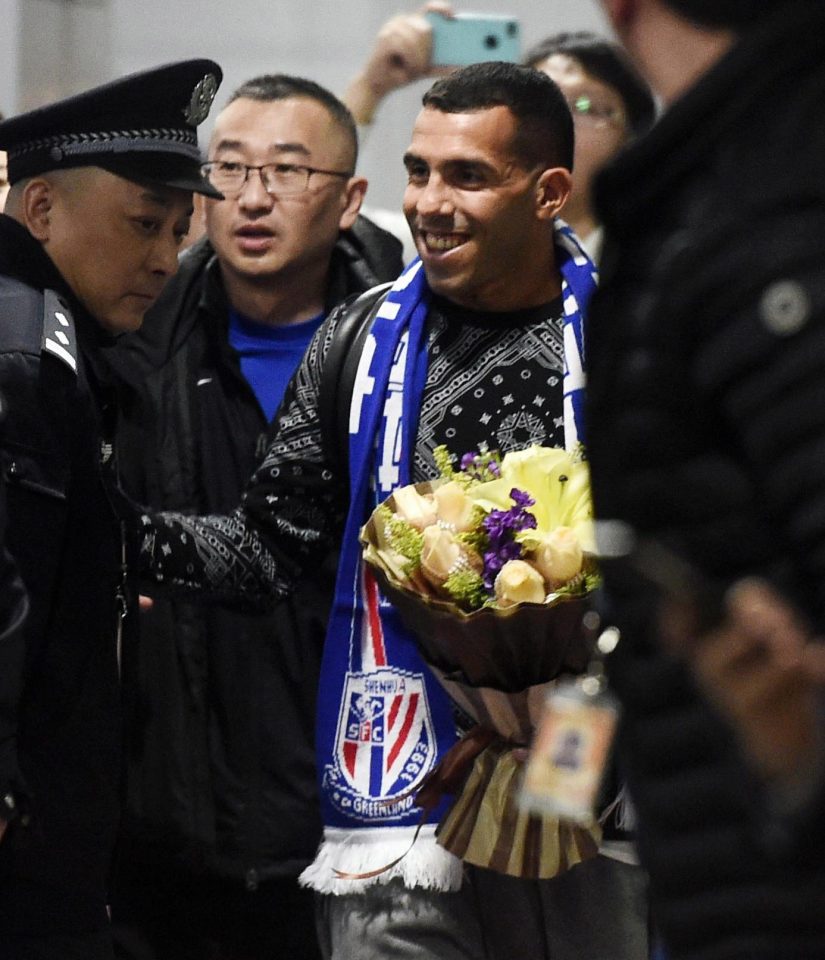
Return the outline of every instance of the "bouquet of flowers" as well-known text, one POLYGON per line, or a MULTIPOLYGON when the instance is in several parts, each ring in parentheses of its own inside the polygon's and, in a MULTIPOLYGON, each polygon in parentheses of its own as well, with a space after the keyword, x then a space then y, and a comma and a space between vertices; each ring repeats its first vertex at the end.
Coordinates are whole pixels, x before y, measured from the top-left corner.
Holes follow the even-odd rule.
POLYGON ((483 451, 465 455, 456 470, 445 448, 435 451, 441 477, 433 482, 402 487, 377 509, 361 532, 365 560, 415 638, 421 654, 453 700, 491 735, 477 741, 482 745, 456 802, 439 827, 439 842, 467 861, 519 876, 549 877, 597 851, 596 832, 519 811, 516 796, 522 756, 512 748, 527 745, 548 686, 561 674, 580 673, 589 661, 593 642, 582 622, 588 593, 597 585, 598 575, 593 558, 593 530, 588 468, 583 458, 555 448, 533 447, 504 455, 483 451))

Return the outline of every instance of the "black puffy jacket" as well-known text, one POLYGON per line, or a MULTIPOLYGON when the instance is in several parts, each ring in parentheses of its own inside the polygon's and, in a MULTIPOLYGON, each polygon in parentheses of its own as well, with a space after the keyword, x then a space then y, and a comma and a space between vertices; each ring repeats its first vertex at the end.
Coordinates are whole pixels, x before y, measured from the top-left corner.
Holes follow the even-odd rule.
MULTIPOLYGON (((625 522, 688 558, 718 591, 738 576, 756 573, 770 578, 801 607, 819 635, 825 630, 825 202, 823 107, 825 12, 818 3, 790 2, 752 28, 702 80, 668 111, 655 129, 605 172, 599 183, 599 208, 607 238, 587 335, 589 448, 597 516, 625 522)), ((825 956, 825 804, 820 803, 797 838, 767 834, 764 798, 741 762, 728 730, 698 695, 685 669, 662 654, 655 640, 656 599, 626 567, 608 566, 604 572, 612 614, 624 635, 608 669, 625 711, 620 736, 624 767, 639 812, 638 843, 650 877, 654 913, 674 958, 813 958, 825 956)))
MULTIPOLYGON (((30 824, 14 820, 0 846, 0 957, 4 933, 25 935, 72 934, 106 928, 107 879, 119 812, 122 728, 117 649, 122 524, 115 511, 113 436, 114 395, 102 377, 101 347, 106 338, 73 296, 40 245, 16 221, 0 215, 0 384, 7 406, 0 447, 7 500, 6 546, 15 560, 31 603, 24 630, 25 656, 3 659, 1 704, 18 699, 16 749, 21 775, 30 796, 30 824)), ((14 788, 14 755, 8 740, 0 745, 0 789, 14 788)), ((14 731, 5 716, 0 733, 14 731)))

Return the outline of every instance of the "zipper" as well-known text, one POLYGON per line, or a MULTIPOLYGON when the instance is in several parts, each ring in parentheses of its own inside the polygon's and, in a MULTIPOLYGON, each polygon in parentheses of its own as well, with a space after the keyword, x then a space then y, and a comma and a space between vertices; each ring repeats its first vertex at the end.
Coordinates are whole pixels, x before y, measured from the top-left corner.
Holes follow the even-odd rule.
POLYGON ((119 574, 119 579, 115 594, 117 619, 116 640, 116 650, 118 677, 122 675, 122 646, 124 621, 129 611, 129 607, 127 585, 128 581, 126 521, 120 519, 119 523, 121 548, 119 574))

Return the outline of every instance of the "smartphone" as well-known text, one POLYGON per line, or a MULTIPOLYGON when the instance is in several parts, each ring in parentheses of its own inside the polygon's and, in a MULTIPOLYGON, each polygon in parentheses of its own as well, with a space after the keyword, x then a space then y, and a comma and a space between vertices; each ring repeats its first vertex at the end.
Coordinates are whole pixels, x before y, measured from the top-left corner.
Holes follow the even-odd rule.
POLYGON ((447 66, 458 67, 484 61, 500 61, 519 62, 521 54, 521 35, 519 21, 514 17, 506 15, 459 13, 450 19, 433 11, 425 15, 432 28, 432 65, 437 66, 447 66))

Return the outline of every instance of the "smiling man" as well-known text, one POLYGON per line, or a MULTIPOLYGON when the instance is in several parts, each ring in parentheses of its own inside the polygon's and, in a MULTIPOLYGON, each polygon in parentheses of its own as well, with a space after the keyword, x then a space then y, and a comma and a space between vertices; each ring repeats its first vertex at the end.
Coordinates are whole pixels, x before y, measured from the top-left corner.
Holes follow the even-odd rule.
POLYGON ((570 161, 559 167, 542 163, 546 150, 527 129, 530 120, 521 120, 508 106, 495 104, 484 110, 442 112, 437 92, 429 95, 414 127, 411 144, 404 158, 409 180, 404 198, 404 210, 431 290, 451 304, 475 311, 502 313, 552 303, 561 293, 561 278, 555 264, 555 247, 547 238, 556 211, 562 207, 571 188, 570 161), (536 216, 536 204, 543 204, 544 218, 536 216))
POLYGON ((578 344, 595 271, 570 233, 556 223, 570 190, 574 126, 562 94, 547 76, 528 68, 492 62, 468 67, 435 84, 426 94, 404 160, 409 178, 403 203, 421 259, 413 262, 389 291, 379 287, 333 313, 312 340, 273 425, 269 446, 235 513, 228 517, 146 516, 145 559, 159 583, 237 602, 281 598, 315 570, 318 556, 331 545, 340 546, 339 574, 320 675, 317 739, 324 841, 301 881, 318 892, 322 952, 328 958, 438 957, 444 960, 548 956, 556 960, 601 956, 637 960, 647 957, 646 910, 639 869, 596 857, 552 878, 533 882, 466 865, 435 843, 435 815, 424 825, 409 793, 457 740, 451 707, 389 605, 380 601, 362 567, 357 533, 373 506, 399 484, 436 477, 433 450, 444 443, 457 457, 484 444, 505 451, 537 444, 574 445, 578 442, 583 382, 578 344), (388 694, 401 675, 409 701, 403 729, 415 731, 384 744, 384 723, 370 723, 366 741, 356 739, 364 704, 393 723, 388 694), (416 774, 413 782, 381 772, 396 763, 416 774), (351 763, 353 753, 373 763, 351 763))
POLYGON ((103 960, 112 956, 107 917, 107 880, 119 808, 121 721, 120 663, 133 606, 127 567, 131 544, 126 518, 118 508, 117 453, 113 446, 115 398, 106 376, 104 354, 119 334, 136 329, 176 268, 178 247, 189 226, 193 191, 218 195, 200 173, 196 125, 205 118, 222 74, 210 60, 193 60, 136 75, 0 123, 0 147, 8 152, 10 191, 0 223, 0 381, 6 409, 0 446, 8 503, 7 546, 18 567, 30 599, 23 652, 5 658, 0 688, 3 734, 0 749, 0 955, 6 960, 103 960))
MULTIPOLYGON (((400 243, 358 215, 367 182, 356 174, 357 146, 354 124, 346 108, 328 91, 308 79, 272 74, 243 83, 216 118, 204 172, 226 199, 205 201, 206 236, 183 256, 180 269, 137 336, 122 339, 113 361, 134 390, 120 433, 129 453, 122 476, 130 493, 153 507, 214 514, 232 510, 265 448, 267 427, 312 336, 335 304, 401 272, 400 243)), ((144 680, 134 710, 136 740, 127 775, 127 803, 112 904, 116 939, 122 956, 165 957, 171 948, 268 959, 276 941, 291 960, 316 957, 312 894, 298 887, 297 876, 314 856, 321 830, 313 746, 315 692, 334 572, 334 561, 303 580, 294 596, 266 617, 159 601, 142 620, 139 671, 144 680)))

